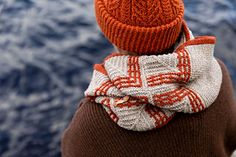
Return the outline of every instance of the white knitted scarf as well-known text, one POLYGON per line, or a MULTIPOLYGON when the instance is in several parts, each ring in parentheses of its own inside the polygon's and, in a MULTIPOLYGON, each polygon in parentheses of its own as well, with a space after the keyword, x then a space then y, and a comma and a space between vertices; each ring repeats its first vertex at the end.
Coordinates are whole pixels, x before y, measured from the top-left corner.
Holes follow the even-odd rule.
POLYGON ((215 38, 207 36, 194 38, 187 28, 182 36, 181 41, 177 44, 174 52, 169 54, 155 55, 132 56, 114 53, 107 57, 102 64, 96 64, 91 82, 88 88, 85 92, 85 96, 89 97, 97 103, 101 104, 107 112, 111 119, 121 127, 129 130, 140 131, 145 131, 161 127, 169 122, 177 112, 194 113, 201 111, 208 107, 214 102, 218 95, 220 90, 222 79, 222 74, 221 69, 217 61, 213 55, 215 43, 215 38))

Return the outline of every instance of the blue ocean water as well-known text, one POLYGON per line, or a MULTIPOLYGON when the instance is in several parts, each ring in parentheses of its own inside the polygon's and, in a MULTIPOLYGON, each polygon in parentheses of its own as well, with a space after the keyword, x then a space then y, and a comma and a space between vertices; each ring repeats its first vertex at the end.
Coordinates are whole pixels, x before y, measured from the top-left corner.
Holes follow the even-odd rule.
MULTIPOLYGON (((93 8, 93 0, 1 0, 0 1, 0 111, 0 157, 60 157, 60 139, 63 131, 70 121, 74 113, 79 100, 83 97, 83 92, 86 88, 91 78, 93 64, 101 62, 104 57, 112 51, 111 44, 104 38, 96 24, 93 8)), ((224 61, 229 69, 235 88, 236 86, 236 0, 213 0, 209 1, 201 0, 185 0, 186 10, 186 19, 190 27, 195 35, 216 35, 218 40, 215 53, 217 57, 224 61)))

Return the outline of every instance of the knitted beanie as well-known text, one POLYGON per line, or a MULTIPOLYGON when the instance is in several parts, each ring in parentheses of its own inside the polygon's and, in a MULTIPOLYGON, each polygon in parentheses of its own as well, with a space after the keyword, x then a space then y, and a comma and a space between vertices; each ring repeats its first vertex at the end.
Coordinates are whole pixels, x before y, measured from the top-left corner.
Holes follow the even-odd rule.
POLYGON ((171 47, 176 41, 180 33, 183 20, 184 10, 184 5, 182 0, 95 0, 95 8, 97 21, 102 31, 107 38, 120 49, 139 54, 153 54, 158 52, 162 52, 171 47))

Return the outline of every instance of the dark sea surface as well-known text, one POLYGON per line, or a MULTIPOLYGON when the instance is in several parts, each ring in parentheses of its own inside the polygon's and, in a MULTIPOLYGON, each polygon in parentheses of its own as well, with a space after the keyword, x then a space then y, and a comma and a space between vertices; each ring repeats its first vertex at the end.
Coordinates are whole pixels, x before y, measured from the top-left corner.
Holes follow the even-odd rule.
MULTIPOLYGON (((87 87, 91 77, 93 64, 101 62, 104 57, 109 54, 112 50, 111 44, 104 38, 96 24, 93 8, 93 0, 0 0, 0 157, 60 157, 60 139, 63 131, 70 121, 74 113, 79 100, 83 97, 83 92, 87 87)), ((216 48, 215 55, 223 61, 229 69, 235 88, 236 86, 236 0, 185 0, 186 10, 186 19, 190 27, 195 35, 216 35, 218 40, 216 48)))

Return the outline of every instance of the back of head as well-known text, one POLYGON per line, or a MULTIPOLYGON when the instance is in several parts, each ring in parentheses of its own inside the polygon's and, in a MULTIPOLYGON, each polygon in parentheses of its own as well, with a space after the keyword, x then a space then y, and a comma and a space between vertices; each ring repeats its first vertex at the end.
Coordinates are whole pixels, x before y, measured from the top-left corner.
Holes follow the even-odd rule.
POLYGON ((136 53, 140 55, 145 54, 153 54, 164 51, 172 46, 176 41, 180 33, 183 20, 184 10, 184 5, 182 0, 95 0, 95 4, 96 14, 97 20, 100 27, 105 36, 114 44, 119 48, 123 50, 136 53))

